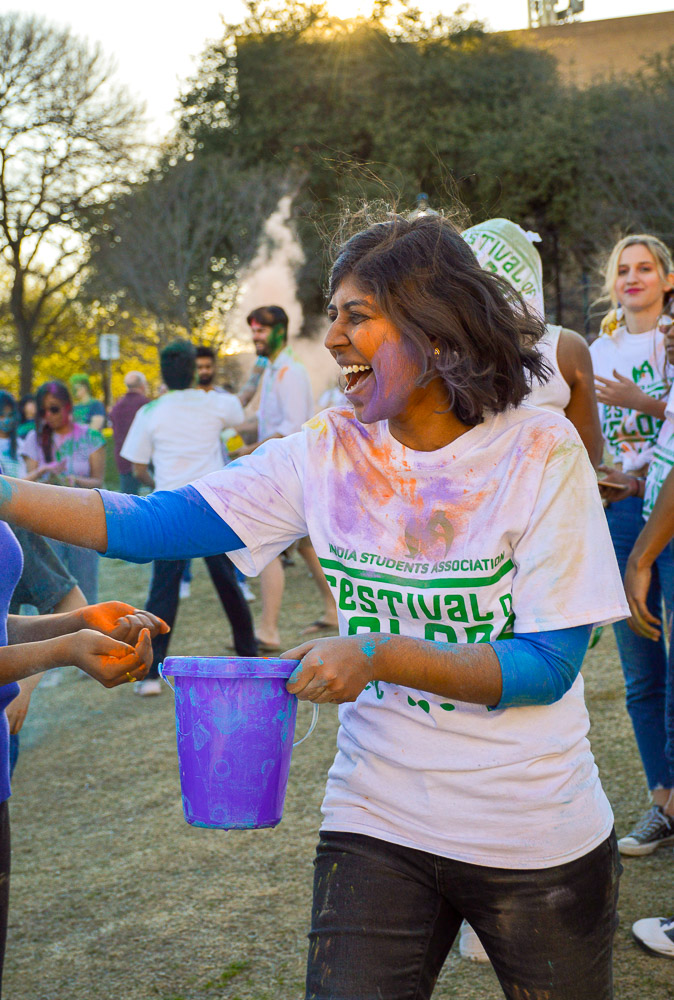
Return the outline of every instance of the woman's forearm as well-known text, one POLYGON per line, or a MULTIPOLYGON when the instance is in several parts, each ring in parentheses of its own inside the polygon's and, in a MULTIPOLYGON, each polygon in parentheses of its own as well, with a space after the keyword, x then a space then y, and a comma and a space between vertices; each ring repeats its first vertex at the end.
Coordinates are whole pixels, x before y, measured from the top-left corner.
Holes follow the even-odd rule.
POLYGON ((591 633, 591 625, 578 625, 563 629, 518 635, 488 643, 464 644, 441 642, 377 633, 309 641, 282 654, 286 658, 301 661, 288 682, 288 689, 303 700, 343 702, 355 700, 367 684, 380 681, 423 691, 443 697, 501 709, 555 703, 570 689, 580 671, 591 633))
POLYGON ((32 643, 70 634, 85 627, 81 616, 75 610, 61 613, 41 615, 8 615, 7 626, 8 644, 32 643))
POLYGON ((61 487, 0 476, 0 518, 11 524, 26 528, 47 537, 104 552, 107 547, 107 534, 104 508, 99 495, 95 490, 61 487))
POLYGON ((659 555, 674 536, 674 470, 671 470, 665 479, 659 492, 651 513, 636 541, 629 558, 629 562, 635 566, 651 566, 659 555))
POLYGON ((499 660, 493 648, 487 644, 461 645, 449 650, 447 643, 422 642, 412 638, 400 636, 392 638, 377 636, 377 680, 417 689, 441 696, 484 705, 497 705, 501 699, 502 687, 502 674, 499 660))
POLYGON ((46 670, 70 664, 69 648, 62 637, 42 641, 2 647, 0 651, 0 684, 6 684, 39 674, 46 670))

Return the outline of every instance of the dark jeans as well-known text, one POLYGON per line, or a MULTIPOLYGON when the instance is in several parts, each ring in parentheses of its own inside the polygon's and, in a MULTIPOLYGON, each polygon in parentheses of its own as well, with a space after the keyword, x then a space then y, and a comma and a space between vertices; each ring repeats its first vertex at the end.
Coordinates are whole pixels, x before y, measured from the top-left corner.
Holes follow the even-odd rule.
POLYGON ((10 882, 10 826, 8 800, 0 803, 0 996, 2 991, 2 981, 7 931, 10 882))
MULTIPOLYGON (((667 759, 665 748, 667 740, 666 723, 666 704, 668 680, 668 667, 664 628, 658 642, 636 635, 624 620, 613 625, 625 682, 627 709, 632 722, 649 789, 674 787, 674 762, 667 759)), ((610 505, 605 511, 621 574, 623 579, 628 558, 637 537, 645 523, 642 514, 643 501, 637 498, 629 498, 610 505)), ((674 598, 674 560, 671 546, 667 546, 653 565, 652 579, 647 599, 649 610, 658 617, 663 617, 662 604, 664 599, 667 620, 671 621, 674 598)), ((674 687, 674 675, 670 675, 669 685, 674 687)))
MULTIPOLYGON (((228 557, 224 554, 205 557, 209 573, 232 628, 235 648, 238 655, 244 657, 257 657, 257 644, 250 610, 235 579, 234 568, 228 557)), ((188 561, 189 560, 156 560, 153 564, 152 575, 146 609, 164 619, 172 628, 177 617, 180 581, 188 561)), ((154 658, 148 677, 158 678, 158 667, 167 654, 171 633, 153 638, 154 658)))
POLYGON ((138 495, 140 491, 141 483, 139 479, 131 473, 120 473, 120 492, 132 495, 138 495))
POLYGON ((612 996, 612 944, 617 921, 619 863, 615 834, 583 858, 548 869, 514 870, 471 865, 354 833, 322 833, 317 852, 307 978, 306 1000, 428 1000, 464 917, 479 934, 508 1000, 610 1000, 612 996))

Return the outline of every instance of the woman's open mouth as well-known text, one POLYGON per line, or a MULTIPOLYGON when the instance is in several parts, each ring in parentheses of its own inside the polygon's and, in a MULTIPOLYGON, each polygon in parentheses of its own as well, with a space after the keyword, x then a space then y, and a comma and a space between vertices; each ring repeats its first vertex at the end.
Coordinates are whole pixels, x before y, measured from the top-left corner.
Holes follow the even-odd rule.
POLYGON ((342 373, 346 380, 345 394, 349 394, 355 391, 358 386, 371 374, 372 370, 371 366, 367 365, 351 365, 342 368, 342 373))

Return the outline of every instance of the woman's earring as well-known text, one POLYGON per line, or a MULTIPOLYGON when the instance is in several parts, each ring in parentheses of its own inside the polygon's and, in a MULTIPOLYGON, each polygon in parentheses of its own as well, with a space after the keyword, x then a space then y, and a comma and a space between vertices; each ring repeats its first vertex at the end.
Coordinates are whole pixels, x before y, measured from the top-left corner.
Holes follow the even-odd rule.
POLYGON ((434 351, 434 355, 437 356, 441 355, 439 354, 441 353, 439 348, 437 347, 435 347, 434 351))

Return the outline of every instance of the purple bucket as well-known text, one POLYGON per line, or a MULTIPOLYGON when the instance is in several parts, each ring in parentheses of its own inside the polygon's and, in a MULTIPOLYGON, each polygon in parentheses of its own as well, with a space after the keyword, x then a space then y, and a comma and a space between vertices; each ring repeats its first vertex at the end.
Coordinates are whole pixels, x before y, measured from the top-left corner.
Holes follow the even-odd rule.
MULTIPOLYGON (((169 657, 159 668, 163 679, 174 676, 177 742, 182 798, 186 822, 194 826, 227 829, 244 829, 274 827, 281 821, 291 758, 293 743, 297 709, 297 697, 287 692, 285 685, 299 661, 275 659, 219 657, 169 657)), ((318 705, 314 705, 311 726, 304 739, 313 731, 318 715, 318 705)))

